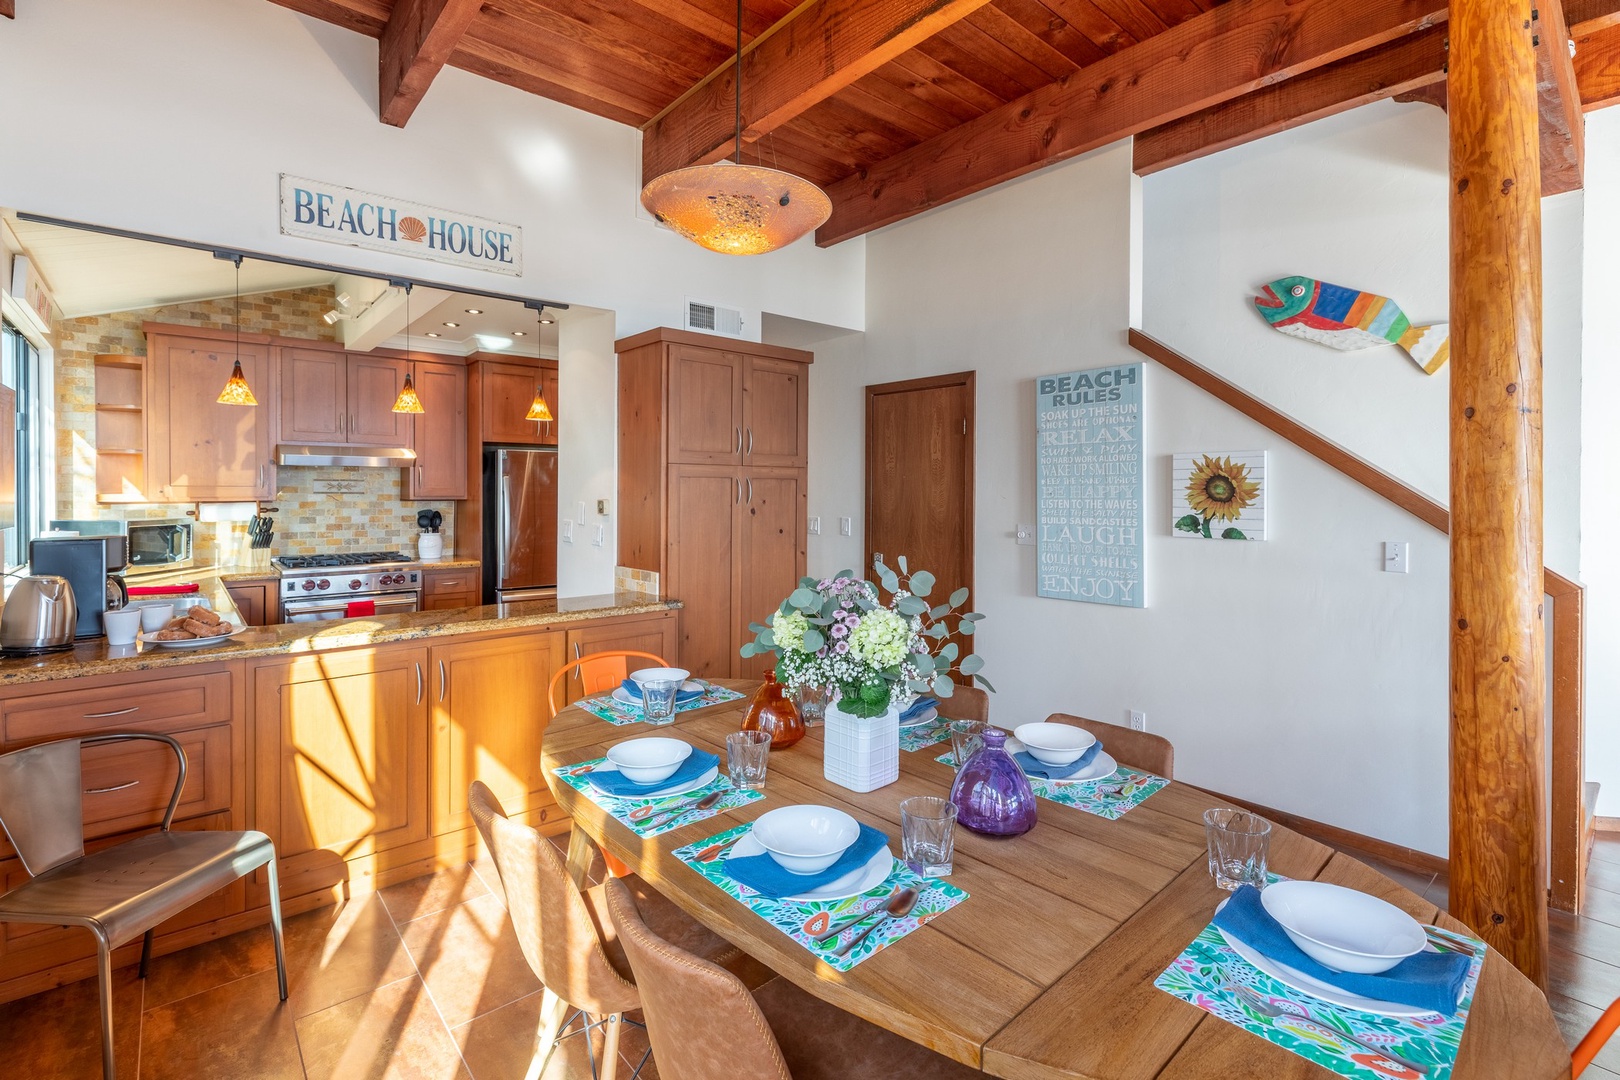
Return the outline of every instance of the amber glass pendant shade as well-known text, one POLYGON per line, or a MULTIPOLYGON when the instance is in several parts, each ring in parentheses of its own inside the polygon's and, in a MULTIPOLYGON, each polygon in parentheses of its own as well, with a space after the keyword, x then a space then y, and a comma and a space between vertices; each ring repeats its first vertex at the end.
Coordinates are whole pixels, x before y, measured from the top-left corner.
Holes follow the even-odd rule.
POLYGON ((537 389, 536 395, 525 417, 528 421, 551 422, 554 418, 541 390, 537 389))
POLYGON ((833 207, 827 195, 812 183, 790 173, 764 167, 726 162, 690 167, 663 174, 644 186, 641 203, 656 217, 684 237, 712 251, 734 255, 752 255, 770 252, 798 240, 827 221, 833 207))
POLYGON ((239 359, 234 364, 232 373, 217 399, 217 403, 244 406, 257 406, 258 402, 244 376, 239 359))
POLYGON ((776 750, 792 746, 805 737, 806 728, 793 702, 786 697, 785 688, 775 680, 774 671, 767 669, 764 682, 755 695, 741 729, 763 731, 771 736, 771 749, 776 750))
POLYGON ((423 414, 424 410, 421 400, 415 389, 411 376, 407 374, 401 391, 392 407, 393 413, 423 414))

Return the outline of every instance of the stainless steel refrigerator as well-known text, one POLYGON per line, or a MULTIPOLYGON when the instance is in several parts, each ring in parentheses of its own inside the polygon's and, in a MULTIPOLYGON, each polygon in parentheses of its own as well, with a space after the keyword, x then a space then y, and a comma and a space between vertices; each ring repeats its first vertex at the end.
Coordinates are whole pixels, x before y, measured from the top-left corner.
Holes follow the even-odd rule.
POLYGON ((484 510, 483 560, 483 602, 492 603, 550 598, 556 595, 558 514, 556 450, 485 446, 483 458, 484 510))

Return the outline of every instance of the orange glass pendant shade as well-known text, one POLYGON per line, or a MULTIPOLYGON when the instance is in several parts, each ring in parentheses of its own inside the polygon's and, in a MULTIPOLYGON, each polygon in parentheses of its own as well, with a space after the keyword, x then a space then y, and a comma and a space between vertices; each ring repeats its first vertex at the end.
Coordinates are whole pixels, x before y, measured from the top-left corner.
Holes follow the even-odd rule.
POLYGON ((239 360, 234 363, 232 374, 217 398, 218 403, 230 405, 249 406, 257 406, 257 402, 244 376, 241 364, 239 360))
POLYGON ((401 391, 392 407, 392 412, 397 413, 420 414, 424 413, 423 405, 413 383, 411 376, 407 374, 401 391))
POLYGON ((771 750, 789 748, 805 737, 806 729, 794 703, 786 697, 785 688, 775 680, 774 671, 767 669, 764 682, 755 695, 741 729, 763 731, 771 736, 771 750))
POLYGON ((554 419, 542 391, 537 389, 536 395, 525 417, 527 421, 549 422, 554 419))
POLYGON ((753 255, 769 252, 796 241, 826 221, 833 207, 827 195, 813 184, 793 174, 774 169, 725 161, 714 164, 695 166, 666 173, 649 182, 642 192, 642 204, 658 219, 689 240, 720 254, 753 255))

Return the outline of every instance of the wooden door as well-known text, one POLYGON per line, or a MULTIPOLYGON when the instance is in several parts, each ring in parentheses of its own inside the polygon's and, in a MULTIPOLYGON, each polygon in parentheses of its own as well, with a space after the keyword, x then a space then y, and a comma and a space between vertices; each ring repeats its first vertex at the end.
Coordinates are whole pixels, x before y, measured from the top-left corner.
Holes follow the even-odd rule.
POLYGON ((736 469, 723 466, 674 465, 669 468, 667 577, 663 594, 681 599, 679 650, 682 665, 702 678, 733 678, 739 661, 731 645, 741 604, 738 592, 736 521, 739 515, 742 485, 736 469))
MULTIPOLYGON (((545 424, 525 419, 541 380, 538 366, 483 362, 479 365, 482 399, 482 442, 527 445, 543 445, 545 424)), ((549 397, 548 404, 555 407, 549 397)))
POLYGON ((672 343, 669 348, 668 409, 668 459, 670 463, 705 464, 740 464, 743 439, 742 409, 744 361, 738 354, 672 343))
POLYGON ((253 670, 254 826, 270 833, 278 846, 284 895, 298 895, 348 879, 344 862, 429 838, 427 650, 416 647, 386 647, 323 655, 261 666, 253 670))
POLYGON ((541 741, 550 718, 547 694, 552 675, 563 660, 562 633, 530 634, 432 647, 433 729, 432 789, 434 836, 473 825, 468 808, 468 788, 475 779, 488 785, 509 813, 538 812, 554 806, 540 763, 541 741))
POLYGON ((754 638, 747 626, 753 622, 766 622, 804 576, 806 563, 806 483, 802 470, 743 471, 743 500, 740 507, 739 594, 741 608, 733 628, 732 653, 736 659, 734 669, 738 678, 757 678, 769 663, 768 658, 742 659, 738 651, 743 643, 754 638))
POLYGON ((345 353, 334 351, 286 347, 280 349, 281 420, 279 442, 330 444, 343 442, 346 412, 346 372, 345 353))
POLYGON ((233 583, 226 586, 226 590, 246 625, 253 626, 264 626, 279 621, 272 613, 272 608, 279 600, 274 591, 276 583, 233 583))
POLYGON ((362 354, 347 354, 347 419, 345 423, 345 442, 360 445, 402 447, 409 445, 412 416, 391 411, 411 367, 410 361, 362 354))
POLYGON ((239 346, 230 338, 215 340, 153 334, 147 339, 152 376, 146 413, 149 483, 158 498, 165 502, 254 500, 274 497, 273 444, 279 413, 268 345, 246 342, 239 346), (239 357, 245 377, 261 403, 255 407, 220 404, 217 399, 239 357))
POLYGON ((924 569, 936 575, 935 597, 944 597, 962 585, 972 589, 974 525, 974 372, 967 372, 867 387, 866 434, 866 571, 878 553, 892 569, 903 554, 912 570, 924 569))
POLYGON ((466 499, 468 495, 468 424, 467 371, 464 366, 417 362, 413 366, 413 383, 423 404, 424 413, 412 417, 412 447, 417 455, 417 462, 408 472, 406 490, 408 499, 466 499))
POLYGON ((808 459, 808 364, 751 356, 745 360, 743 424, 743 463, 755 467, 806 467, 808 459))
MULTIPOLYGON (((677 638, 678 620, 674 612, 670 612, 642 618, 621 619, 570 630, 566 633, 566 660, 570 661, 599 652, 622 650, 646 652, 662 658, 669 665, 680 665, 677 638)), ((564 682, 560 700, 571 703, 584 696, 601 692, 603 687, 583 687, 577 667, 564 682)), ((653 664, 650 660, 627 658, 627 671, 653 664)))

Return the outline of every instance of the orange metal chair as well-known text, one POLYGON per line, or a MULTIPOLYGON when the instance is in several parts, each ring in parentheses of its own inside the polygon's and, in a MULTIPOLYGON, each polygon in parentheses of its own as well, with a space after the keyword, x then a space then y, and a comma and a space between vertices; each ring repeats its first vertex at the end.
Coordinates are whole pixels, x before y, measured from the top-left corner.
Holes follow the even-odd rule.
POLYGON ((1579 1077, 1585 1068, 1589 1065, 1620 1026, 1620 1000, 1615 1000, 1572 1051, 1572 1077, 1579 1077))
POLYGON ((548 700, 553 717, 559 712, 558 690, 565 679, 576 669, 582 682, 584 696, 608 693, 621 684, 628 674, 629 666, 626 661, 629 657, 644 658, 655 662, 654 666, 670 667, 663 658, 651 653, 629 650, 611 650, 584 655, 566 663, 553 675, 548 692, 548 700))

